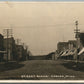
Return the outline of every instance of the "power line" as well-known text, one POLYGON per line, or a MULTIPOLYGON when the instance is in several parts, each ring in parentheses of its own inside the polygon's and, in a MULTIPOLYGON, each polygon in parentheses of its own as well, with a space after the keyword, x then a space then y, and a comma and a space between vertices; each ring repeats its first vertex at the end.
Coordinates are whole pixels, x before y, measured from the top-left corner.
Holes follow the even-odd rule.
MULTIPOLYGON (((53 27, 60 26, 64 26, 69 25, 74 26, 74 24, 57 24, 55 25, 36 25, 24 26, 19 26, 17 25, 13 27, 16 28, 38 28, 41 27, 39 28, 44 27, 53 27)), ((0 26, 2 28, 6 28, 4 27, 9 28, 9 26, 8 26, 0 26)), ((80 24, 80 25, 84 25, 84 24, 80 24)))
MULTIPOLYGON (((56 24, 46 25, 42 25, 36 24, 38 25, 26 25, 28 26, 24 25, 14 25, 14 27, 35 27, 42 26, 40 27, 44 26, 42 27, 46 26, 44 27, 49 26, 58 26, 62 25, 60 26, 67 25, 73 25, 74 27, 74 24, 56 24)), ((0 27, 4 27, 9 28, 11 26, 6 25, 4 26, 0 26, 0 27)), ((84 25, 84 24, 78 24, 80 25, 84 25)))

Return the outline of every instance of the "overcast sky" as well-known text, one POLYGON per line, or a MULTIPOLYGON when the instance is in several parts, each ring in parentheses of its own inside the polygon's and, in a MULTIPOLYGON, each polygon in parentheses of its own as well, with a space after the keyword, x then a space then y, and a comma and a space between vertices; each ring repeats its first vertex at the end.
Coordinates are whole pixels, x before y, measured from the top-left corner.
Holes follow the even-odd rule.
POLYGON ((60 41, 66 41, 75 39, 74 37, 75 21, 78 20, 79 22, 79 29, 80 27, 81 31, 84 31, 84 9, 83 11, 84 6, 84 2, 0 2, 0 33, 2 33, 3 29, 7 28, 11 28, 9 27, 12 26, 15 39, 18 38, 22 39, 21 40, 21 42, 23 42, 27 45, 29 46, 29 50, 31 51, 33 55, 46 54, 48 54, 50 52, 55 51, 57 47, 57 43, 60 41))

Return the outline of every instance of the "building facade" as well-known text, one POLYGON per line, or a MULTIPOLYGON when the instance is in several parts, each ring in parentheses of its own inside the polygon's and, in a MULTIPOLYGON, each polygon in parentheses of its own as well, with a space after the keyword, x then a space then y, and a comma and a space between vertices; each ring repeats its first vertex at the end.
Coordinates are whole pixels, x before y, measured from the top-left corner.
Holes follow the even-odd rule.
POLYGON ((79 36, 80 38, 80 51, 82 51, 82 52, 79 56, 79 60, 83 60, 84 62, 84 50, 83 52, 84 46, 84 32, 81 32, 79 36))
POLYGON ((67 42, 60 42, 57 44, 57 48, 58 54, 59 55, 58 58, 70 59, 68 58, 72 59, 75 59, 75 55, 74 56, 72 54, 74 53, 75 54, 76 46, 77 43, 76 40, 70 40, 67 42))
POLYGON ((6 55, 5 53, 4 56, 4 60, 9 60, 10 61, 14 60, 14 58, 16 55, 16 50, 15 41, 13 37, 9 38, 4 38, 4 47, 5 51, 7 51, 6 55))
POLYGON ((60 54, 61 51, 66 51, 64 50, 76 48, 76 42, 77 44, 76 40, 70 40, 67 42, 59 42, 57 45, 57 50, 60 54))
POLYGON ((0 34, 0 61, 3 61, 3 57, 4 53, 3 54, 4 48, 4 38, 2 34, 0 34))
POLYGON ((57 49, 59 53, 64 50, 68 49, 68 42, 59 42, 57 45, 57 49))
POLYGON ((81 50, 84 46, 84 33, 80 33, 80 48, 81 50))

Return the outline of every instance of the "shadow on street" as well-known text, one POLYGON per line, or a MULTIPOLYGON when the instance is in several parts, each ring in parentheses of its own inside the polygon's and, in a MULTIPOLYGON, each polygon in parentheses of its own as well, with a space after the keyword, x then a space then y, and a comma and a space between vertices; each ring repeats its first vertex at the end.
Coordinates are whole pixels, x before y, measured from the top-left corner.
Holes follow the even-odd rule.
POLYGON ((72 69, 72 70, 84 72, 84 63, 76 62, 78 63, 74 62, 65 62, 67 63, 62 63, 62 65, 68 69, 72 69))
POLYGON ((35 77, 31 78, 27 78, 15 77, 6 77, 8 78, 3 78, 0 80, 10 80, 8 79, 13 80, 18 80, 16 79, 21 80, 39 80, 39 78, 35 77))
POLYGON ((24 65, 25 64, 20 64, 16 62, 10 62, 6 63, 0 64, 0 72, 11 70, 17 69, 23 67, 24 65))

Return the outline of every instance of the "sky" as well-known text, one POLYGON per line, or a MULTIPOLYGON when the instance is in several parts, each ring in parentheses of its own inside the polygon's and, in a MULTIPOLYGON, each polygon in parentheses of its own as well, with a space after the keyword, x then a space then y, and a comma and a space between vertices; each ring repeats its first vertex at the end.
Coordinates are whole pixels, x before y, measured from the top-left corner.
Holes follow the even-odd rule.
POLYGON ((24 42, 27 46, 28 44, 29 49, 32 53, 34 55, 41 55, 48 54, 48 53, 56 51, 57 47, 57 43, 60 42, 64 41, 73 40, 75 39, 74 28, 75 30, 75 21, 78 20, 79 24, 80 25, 78 25, 82 33, 84 30, 84 18, 83 20, 84 14, 84 9, 83 11, 84 6, 84 2, 46 2, 28 2, 22 1, 24 2, 2 2, 1 0, 0 5, 0 33, 2 33, 4 29, 9 28, 9 29, 12 28, 13 30, 13 35, 15 38, 16 40, 17 38, 21 39, 21 43, 24 42))

